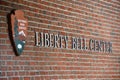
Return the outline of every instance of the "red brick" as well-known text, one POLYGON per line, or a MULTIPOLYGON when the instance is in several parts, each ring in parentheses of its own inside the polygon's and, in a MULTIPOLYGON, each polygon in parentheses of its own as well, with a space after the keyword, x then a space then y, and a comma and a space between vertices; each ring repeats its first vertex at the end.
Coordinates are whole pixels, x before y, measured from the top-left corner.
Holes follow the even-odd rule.
MULTIPOLYGON (((1 9, 0 16, 0 21, 1 19, 0 26, 0 65, 1 70, 0 73, 0 80, 45 80, 72 79, 90 79, 94 78, 99 80, 103 79, 116 80, 120 78, 120 67, 119 60, 120 52, 119 47, 120 49, 120 39, 119 34, 120 36, 120 30, 119 28, 120 24, 119 13, 119 9, 120 5, 118 0, 113 1, 111 0, 103 0, 105 1, 99 0, 93 0, 95 1, 89 0, 47 0, 49 1, 43 0, 28 0, 30 1, 24 0, 3 0, 5 1, 0 1, 0 11, 1 9), (75 50, 71 49, 72 45, 71 46, 72 42, 73 41, 69 40, 68 45, 68 49, 53 48, 47 47, 36 47, 35 44, 35 36, 34 32, 38 32, 50 33, 64 35, 68 35, 70 40, 72 36, 73 37, 83 37, 89 39, 101 40, 108 41, 112 41, 113 53, 96 52, 80 50, 75 50), (24 11, 25 12, 25 16, 28 20, 28 34, 25 47, 23 52, 21 56, 15 56, 15 54, 9 38, 8 26, 7 22, 7 18, 6 18, 8 14, 13 9, 20 9, 24 11)), ((87 45, 89 45, 88 42, 87 45)), ((88 39, 87 42, 89 41, 88 39)))

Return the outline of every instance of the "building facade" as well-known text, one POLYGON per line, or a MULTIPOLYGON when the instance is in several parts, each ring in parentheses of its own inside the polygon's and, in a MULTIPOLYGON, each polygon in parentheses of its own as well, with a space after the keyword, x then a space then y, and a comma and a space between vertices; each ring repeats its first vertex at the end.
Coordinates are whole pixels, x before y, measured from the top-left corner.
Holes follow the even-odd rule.
MULTIPOLYGON (((0 0, 0 80, 120 80, 120 0, 0 0), (11 36, 14 34, 10 32, 11 28, 9 22, 12 20, 7 17, 13 11, 19 10, 23 11, 25 19, 27 19, 28 24, 27 27, 27 33, 24 47, 23 51, 20 55, 16 55, 14 48, 14 44, 12 44, 11 36)), ((18 19, 18 25, 20 21, 24 27, 24 22, 18 19)), ((17 15, 17 13, 13 12, 12 15, 17 15)), ((18 17, 23 15, 18 13, 18 17)), ((17 48, 21 48, 20 44, 17 48)), ((23 32, 19 33, 22 34, 23 32)))

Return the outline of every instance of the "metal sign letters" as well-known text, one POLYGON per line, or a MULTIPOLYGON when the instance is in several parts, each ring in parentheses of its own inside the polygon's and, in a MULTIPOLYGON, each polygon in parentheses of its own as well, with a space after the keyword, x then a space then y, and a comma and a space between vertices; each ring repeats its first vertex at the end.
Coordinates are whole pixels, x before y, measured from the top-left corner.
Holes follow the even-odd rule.
POLYGON ((87 42, 86 38, 78 37, 71 37, 57 34, 53 34, 40 32, 35 32, 35 45, 38 46, 43 47, 58 48, 70 48, 69 45, 70 47, 71 45, 71 49, 76 50, 92 51, 99 52, 105 52, 112 53, 112 43, 110 42, 105 41, 101 40, 99 40, 89 39, 87 42))

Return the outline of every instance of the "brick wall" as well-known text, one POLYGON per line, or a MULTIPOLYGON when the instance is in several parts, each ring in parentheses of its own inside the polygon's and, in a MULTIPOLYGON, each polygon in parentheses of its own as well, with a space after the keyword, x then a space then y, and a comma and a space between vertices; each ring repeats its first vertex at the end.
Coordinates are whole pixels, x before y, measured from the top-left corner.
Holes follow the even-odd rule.
MULTIPOLYGON (((120 80, 120 22, 120 1, 118 0, 0 0, 0 80, 67 80, 120 80), (34 32, 44 32, 56 34, 66 35, 72 37, 83 37, 87 39, 91 39, 108 41, 112 42, 112 53, 102 52, 89 51, 81 50, 74 50, 70 48, 71 46, 67 49, 63 48, 61 48, 39 47, 35 46, 35 38, 34 32), (12 45, 11 44, 8 32, 7 15, 13 9, 20 9, 24 11, 25 15, 25 16, 28 20, 28 25, 29 23, 28 30, 27 43, 26 43, 24 51, 21 56, 15 56, 12 45)), ((71 44, 71 40, 67 43, 71 44)))

